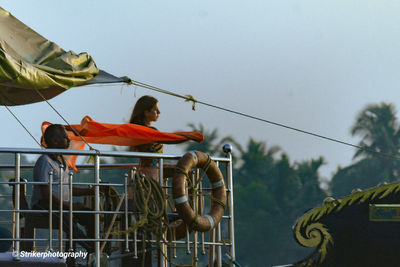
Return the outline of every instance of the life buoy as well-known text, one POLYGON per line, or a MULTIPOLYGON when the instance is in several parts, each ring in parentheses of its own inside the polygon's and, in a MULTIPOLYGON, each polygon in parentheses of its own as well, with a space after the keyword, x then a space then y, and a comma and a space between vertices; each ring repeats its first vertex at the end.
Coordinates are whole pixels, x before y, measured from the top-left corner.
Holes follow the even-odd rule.
POLYGON ((206 232, 212 230, 221 221, 226 204, 226 193, 223 175, 215 162, 211 160, 209 156, 202 152, 197 151, 193 152, 188 152, 178 161, 172 183, 172 190, 175 207, 179 215, 183 222, 176 224, 172 227, 173 238, 177 240, 186 236, 188 227, 190 233, 192 231, 206 232), (186 188, 187 179, 191 179, 188 173, 193 168, 202 168, 206 173, 210 181, 211 188, 211 201, 210 210, 207 215, 197 215, 189 204, 189 199, 186 188))

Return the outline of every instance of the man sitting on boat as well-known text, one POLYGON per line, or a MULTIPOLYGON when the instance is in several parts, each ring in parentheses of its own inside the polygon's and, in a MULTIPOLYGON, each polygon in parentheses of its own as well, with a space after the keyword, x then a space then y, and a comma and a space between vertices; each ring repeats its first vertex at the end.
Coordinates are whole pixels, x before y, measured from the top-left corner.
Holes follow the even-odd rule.
MULTIPOLYGON (((43 154, 37 161, 34 168, 33 178, 35 182, 49 182, 49 176, 51 172, 53 177, 52 195, 50 196, 50 185, 34 185, 31 203, 32 209, 39 209, 49 210, 49 196, 52 197, 53 218, 58 221, 60 204, 60 179, 63 183, 62 193, 63 209, 68 211, 70 207, 69 197, 70 193, 69 184, 69 168, 62 154, 43 154)), ((48 126, 44 133, 44 140, 47 148, 58 149, 68 149, 70 140, 64 127, 58 123, 48 126)), ((74 213, 74 221, 84 226, 88 238, 94 238, 94 218, 93 214, 81 213, 74 213)), ((73 196, 79 196, 94 195, 94 188, 81 188, 73 187, 73 196)), ((92 210, 82 203, 73 203, 73 210, 88 211, 92 210)), ((84 238, 86 237, 80 229, 74 224, 73 231, 74 238, 84 238)), ((79 242, 84 248, 90 252, 94 252, 94 247, 93 242, 79 242)), ((69 216, 65 214, 63 217, 63 228, 66 233, 69 233, 69 216)))

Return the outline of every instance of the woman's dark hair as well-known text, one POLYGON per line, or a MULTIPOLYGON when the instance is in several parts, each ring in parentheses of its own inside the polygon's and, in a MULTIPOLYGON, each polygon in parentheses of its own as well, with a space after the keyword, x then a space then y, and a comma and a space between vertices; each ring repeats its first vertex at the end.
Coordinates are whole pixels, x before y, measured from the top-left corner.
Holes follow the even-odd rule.
POLYGON ((135 105, 131 115, 129 123, 143 125, 145 125, 145 116, 144 112, 146 111, 150 111, 158 102, 158 100, 152 96, 146 95, 138 99, 135 105))

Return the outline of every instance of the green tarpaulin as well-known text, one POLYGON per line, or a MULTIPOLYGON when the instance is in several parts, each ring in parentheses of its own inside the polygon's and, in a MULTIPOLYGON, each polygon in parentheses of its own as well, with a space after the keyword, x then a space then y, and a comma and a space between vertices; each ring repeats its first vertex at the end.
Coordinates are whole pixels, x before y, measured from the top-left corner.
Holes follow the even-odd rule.
POLYGON ((86 53, 75 54, 73 51, 66 52, 56 44, 46 39, 14 17, 7 11, 0 7, 0 105, 20 105, 38 102, 44 100, 42 96, 49 99, 59 94, 72 87, 98 83, 129 82, 127 77, 119 78, 98 69, 92 58, 86 53))

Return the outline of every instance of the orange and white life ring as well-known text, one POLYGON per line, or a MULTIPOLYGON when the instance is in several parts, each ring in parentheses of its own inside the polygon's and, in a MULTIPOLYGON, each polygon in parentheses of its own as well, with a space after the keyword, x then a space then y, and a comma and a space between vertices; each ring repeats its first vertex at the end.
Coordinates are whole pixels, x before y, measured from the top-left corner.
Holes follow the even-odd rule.
POLYGON ((186 236, 188 226, 189 231, 195 231, 204 232, 212 230, 216 226, 218 225, 222 218, 226 204, 226 193, 223 175, 215 162, 210 159, 209 155, 198 151, 187 153, 178 161, 172 183, 172 190, 175 207, 181 219, 183 219, 184 223, 183 222, 173 227, 174 239, 178 240, 186 236), (211 202, 209 214, 204 215, 197 215, 189 204, 189 197, 186 189, 187 179, 190 179, 188 173, 193 168, 202 168, 206 173, 210 181, 211 188, 211 202))

